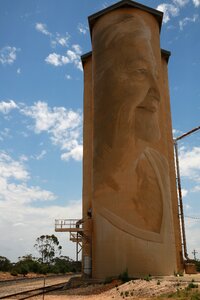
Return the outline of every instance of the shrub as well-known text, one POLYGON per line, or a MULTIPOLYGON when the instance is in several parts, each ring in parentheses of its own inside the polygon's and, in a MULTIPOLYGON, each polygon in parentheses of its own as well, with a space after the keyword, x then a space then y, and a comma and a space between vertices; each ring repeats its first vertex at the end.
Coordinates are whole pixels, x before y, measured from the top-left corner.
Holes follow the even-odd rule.
POLYGON ((10 274, 13 276, 17 276, 18 274, 19 273, 15 270, 11 270, 10 274))
POLYGON ((192 300, 200 300, 200 295, 197 291, 196 293, 192 294, 191 299, 192 300))
POLYGON ((21 265, 18 270, 18 273, 23 275, 24 277, 28 274, 29 270, 27 265, 21 265))
POLYGON ((121 274, 120 274, 118 278, 124 283, 130 281, 129 275, 128 274, 128 270, 125 271, 121 274))
POLYGON ((186 289, 189 290, 194 288, 198 288, 198 284, 194 284, 192 281, 191 283, 189 283, 186 289))
POLYGON ((144 277, 145 282, 146 281, 150 281, 152 279, 150 274, 144 277))
POLYGON ((125 291, 125 297, 128 297, 129 295, 129 291, 125 291))

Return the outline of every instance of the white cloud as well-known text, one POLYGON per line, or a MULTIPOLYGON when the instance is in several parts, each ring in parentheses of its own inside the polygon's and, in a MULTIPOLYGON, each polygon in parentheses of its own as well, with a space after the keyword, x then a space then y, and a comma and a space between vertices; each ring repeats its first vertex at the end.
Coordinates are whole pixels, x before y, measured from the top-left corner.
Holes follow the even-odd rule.
POLYGON ((89 28, 87 28, 89 27, 81 23, 79 23, 77 27, 78 30, 81 34, 86 35, 89 28))
POLYGON ((47 29, 47 28, 46 24, 42 23, 36 23, 35 28, 36 30, 44 34, 45 35, 51 36, 51 34, 47 29))
POLYGON ((9 183, 4 178, 4 181, 1 177, 0 181, 0 185, 1 189, 0 194, 0 199, 8 200, 10 204, 11 203, 17 202, 22 204, 26 204, 31 203, 35 201, 51 201, 56 199, 56 197, 52 192, 45 190, 44 190, 37 186, 27 186, 27 184, 21 183, 22 184, 9 183))
POLYGON ((82 71, 83 70, 82 68, 81 59, 80 61, 80 56, 82 52, 81 47, 79 45, 75 44, 76 45, 72 45, 72 49, 71 49, 67 51, 67 55, 71 63, 73 63, 76 67, 77 68, 82 71))
POLYGON ((7 101, 9 102, 1 101, 0 104, 0 112, 4 114, 6 114, 10 113, 10 111, 17 108, 17 107, 16 103, 12 100, 7 101))
POLYGON ((197 257, 199 257, 200 251, 200 243, 199 226, 199 220, 197 219, 186 218, 185 221, 186 233, 186 237, 188 252, 190 258, 193 258, 193 254, 192 253, 194 249, 198 252, 197 257))
POLYGON ((104 2, 102 5, 103 9, 107 8, 109 5, 109 3, 108 2, 104 2))
MULTIPOLYGON (((1 254, 13 260, 14 259, 27 253, 32 253, 35 255, 33 246, 37 237, 43 234, 54 234, 54 220, 58 218, 81 218, 81 201, 72 201, 65 206, 59 206, 52 203, 52 201, 56 199, 56 195, 48 190, 45 190, 37 186, 29 186, 27 180, 29 179, 30 175, 23 164, 23 160, 17 161, 13 159, 10 155, 4 152, 0 152, 0 209, 1 213, 0 224, 0 233, 1 237, 0 250, 1 254), (32 204, 36 201, 46 201, 51 203, 42 207, 34 205, 32 204), (9 243, 12 239, 12 245, 9 243), (19 242, 23 240, 23 244, 19 242)), ((69 250, 66 254, 74 258, 73 245, 69 242, 69 250)), ((59 240, 66 244, 66 235, 60 235, 59 240)))
POLYGON ((192 191, 193 192, 200 192, 200 185, 198 185, 194 187, 192 191))
POLYGON ((188 1, 190 0, 173 0, 173 3, 178 6, 183 7, 190 2, 188 1))
POLYGON ((19 67, 17 70, 17 74, 21 74, 21 69, 19 67))
MULTIPOLYGON (((171 17, 175 17, 179 15, 180 10, 188 4, 190 3, 190 0, 172 0, 172 4, 164 3, 161 4, 157 6, 157 9, 163 12, 164 13, 163 22, 166 23, 169 21, 170 21, 171 17)), ((197 17, 197 15, 196 15, 192 18, 187 17, 179 22, 180 29, 182 30, 185 25, 189 22, 195 22, 197 17)), ((195 7, 198 7, 200 4, 200 0, 192 0, 195 7)))
POLYGON ((68 161, 71 158, 78 161, 82 160, 83 152, 83 146, 81 145, 76 144, 78 145, 76 146, 71 150, 68 152, 61 155, 61 159, 64 160, 68 161))
POLYGON ((66 32, 64 35, 62 35, 59 33, 54 34, 48 31, 47 26, 46 24, 42 23, 36 23, 35 28, 38 31, 44 34, 45 35, 50 37, 50 42, 52 47, 56 47, 58 45, 65 47, 69 45, 68 44, 70 37, 69 33, 66 32))
POLYGON ((62 34, 56 33, 55 37, 54 35, 52 35, 51 42, 52 47, 57 47, 55 46, 59 45, 63 47, 67 47, 69 43, 70 36, 69 33, 65 32, 67 33, 64 35, 60 35, 62 34))
MULTIPOLYGON (((77 69, 81 70, 82 72, 82 66, 80 58, 80 56, 82 52, 80 45, 77 44, 73 44, 69 50, 63 55, 54 52, 49 54, 45 59, 45 62, 52 65, 57 67, 65 65, 69 63, 73 63, 77 69)), ((40 23, 36 23, 36 27, 35 25, 36 30, 37 30, 50 37, 51 46, 54 48, 59 45, 63 47, 68 47, 69 45, 70 36, 68 32, 66 32, 63 36, 59 33, 53 34, 48 31, 46 24, 40 23)), ((84 32, 83 27, 80 27, 80 31, 81 29, 83 34, 84 32)))
POLYGON ((52 53, 50 54, 49 54, 47 58, 45 60, 47 63, 55 66, 61 66, 66 64, 70 62, 69 61, 68 57, 60 55, 61 54, 52 53))
POLYGON ((82 127, 82 114, 78 111, 69 110, 63 107, 56 107, 50 108, 46 102, 38 101, 34 105, 29 107, 27 106, 20 109, 21 113, 27 116, 32 118, 34 121, 33 129, 37 135, 38 134, 46 131, 49 135, 51 140, 54 145, 59 146, 62 152, 62 159, 68 160, 70 157, 76 160, 80 160, 82 157, 81 153, 82 145, 81 129, 82 127))
POLYGON ((21 180, 28 180, 29 176, 28 172, 25 169, 22 163, 20 162, 15 161, 6 153, 1 151, 0 154, 0 178, 7 179, 14 178, 12 179, 21 180))
POLYGON ((62 66, 66 64, 71 63, 78 69, 82 71, 82 66, 80 58, 80 56, 82 52, 80 45, 76 44, 72 45, 71 49, 67 50, 66 55, 62 55, 55 53, 53 53, 49 54, 47 58, 45 59, 46 63, 56 66, 62 66))
POLYGON ((171 17, 174 17, 178 15, 179 13, 179 8, 176 6, 172 4, 162 3, 164 4, 161 4, 157 6, 157 10, 162 11, 164 14, 163 18, 163 22, 166 23, 169 21, 170 21, 171 17))
POLYGON ((172 131, 173 135, 173 138, 175 138, 181 135, 183 133, 181 131, 177 129, 173 129, 172 131))
POLYGON ((20 157, 20 161, 24 162, 22 161, 28 161, 28 157, 26 155, 22 154, 20 157))
POLYGON ((187 24, 193 22, 191 23, 195 23, 198 19, 198 15, 196 13, 192 18, 188 17, 186 17, 182 20, 179 21, 180 30, 184 30, 183 29, 187 24))
POLYGON ((72 47, 74 50, 76 54, 81 55, 82 54, 82 50, 80 46, 81 45, 75 44, 73 45, 72 46, 72 47))
POLYGON ((71 80, 72 79, 71 75, 67 74, 66 73, 65 77, 67 80, 71 80))
MULTIPOLYGON (((29 123, 26 128, 33 130, 36 134, 40 134, 42 132, 46 132, 49 136, 52 143, 60 148, 61 152, 61 159, 66 161, 71 158, 78 161, 82 159, 82 115, 80 111, 75 111, 61 107, 56 107, 50 108, 46 102, 40 101, 36 102, 33 106, 26 106, 25 104, 21 103, 17 105, 12 99, 10 102, 0 102, 0 111, 4 113, 4 114, 8 114, 12 109, 17 108, 20 113, 32 119, 34 122, 31 127, 29 123)), ((3 141, 5 136, 9 137, 9 129, 4 129, 0 134, 0 140, 3 141)), ((46 150, 43 150, 40 154, 33 157, 38 160, 43 158, 46 154, 46 150)), ((69 79, 72 77, 66 77, 69 79)), ((20 134, 24 134, 22 131, 20 134)), ((23 161, 22 157, 20 161, 23 161)), ((25 157, 24 161, 27 159, 25 157)), ((72 59, 76 59, 76 57, 72 59)))
POLYGON ((5 128, 1 131, 0 132, 0 140, 2 141, 6 138, 7 139, 11 137, 10 133, 10 129, 9 128, 5 128))
POLYGON ((191 210, 191 206, 188 204, 184 204, 184 209, 188 211, 190 211, 191 210))
POLYGON ((16 59, 17 55, 17 51, 21 50, 14 47, 7 46, 0 49, 0 63, 4 65, 9 64, 9 65, 13 64, 16 59))
POLYGON ((200 5, 200 0, 193 0, 193 3, 195 7, 199 7, 200 5))
POLYGON ((185 176, 190 178, 191 179, 198 180, 199 177, 200 179, 199 171, 200 173, 200 147, 194 147, 191 149, 187 149, 183 147, 181 147, 179 151, 179 158, 180 166, 181 176, 185 176))
POLYGON ((182 197, 186 197, 188 193, 188 190, 185 189, 181 189, 182 195, 182 197))
POLYGON ((9 201, 0 201, 0 209, 1 213, 0 226, 1 241, 0 248, 1 255, 8 257, 12 260, 16 260, 20 256, 30 253, 37 257, 39 256, 33 246, 35 244, 36 238, 43 234, 56 234, 63 248, 62 254, 75 258, 75 244, 69 241, 68 236, 66 239, 66 233, 55 233, 54 226, 55 219, 61 219, 74 218, 81 219, 81 201, 72 201, 64 206, 52 205, 44 207, 32 207, 30 204, 26 205, 17 201, 11 204, 9 201), (13 243, 10 243, 11 239, 13 243))
POLYGON ((40 154, 36 156, 36 160, 41 160, 47 153, 47 151, 46 150, 42 150, 40 154))

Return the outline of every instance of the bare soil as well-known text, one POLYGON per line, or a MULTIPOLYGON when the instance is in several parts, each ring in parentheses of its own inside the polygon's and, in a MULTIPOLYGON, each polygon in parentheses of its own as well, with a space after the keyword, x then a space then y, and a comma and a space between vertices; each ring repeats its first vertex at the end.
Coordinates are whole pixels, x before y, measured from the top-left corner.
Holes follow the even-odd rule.
MULTIPOLYGON (((56 292, 52 292, 51 294, 45 296, 45 300, 108 300, 112 299, 119 300, 126 299, 130 300, 135 299, 141 300, 158 299, 159 296, 164 295, 168 295, 174 293, 178 290, 184 290, 192 280, 196 283, 199 281, 200 286, 200 275, 187 275, 183 277, 167 276, 169 277, 155 278, 149 281, 141 279, 136 280, 132 280, 126 283, 121 284, 117 280, 109 284, 96 284, 85 286, 80 287, 75 289, 68 289, 56 292)), ((38 300, 42 298, 41 297, 37 297, 33 298, 38 300)), ((168 298, 168 296, 162 298, 163 300, 168 298)), ((200 291, 199 287, 198 290, 200 291)))

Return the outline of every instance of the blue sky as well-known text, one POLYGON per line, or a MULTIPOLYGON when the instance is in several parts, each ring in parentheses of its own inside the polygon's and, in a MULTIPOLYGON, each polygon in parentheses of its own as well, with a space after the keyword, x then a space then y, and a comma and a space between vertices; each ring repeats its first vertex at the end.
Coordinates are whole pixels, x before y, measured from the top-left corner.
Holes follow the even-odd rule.
MULTIPOLYGON (((118 1, 60 0, 20 0, 16 1, 8 0, 1 0, 0 21, 0 76, 1 80, 0 99, 0 254, 14 261, 20 256, 30 253, 37 254, 33 248, 36 238, 41 235, 54 233, 54 218, 81 218, 82 170, 82 139, 83 75, 80 59, 81 55, 91 50, 91 44, 87 20, 88 16, 118 1)), ((175 0, 169 1, 141 0, 140 3, 165 11, 161 33, 161 47, 172 52, 169 64, 169 75, 172 117, 175 137, 195 127, 200 125, 200 0, 175 0)), ((181 171, 184 194, 185 215, 200 217, 200 132, 182 140, 179 144, 181 171)), ((200 257, 200 220, 186 219, 188 250, 190 256, 193 249, 198 251, 197 257, 200 257)), ((75 257, 75 248, 66 235, 62 233, 57 235, 64 249, 63 254, 75 257)))

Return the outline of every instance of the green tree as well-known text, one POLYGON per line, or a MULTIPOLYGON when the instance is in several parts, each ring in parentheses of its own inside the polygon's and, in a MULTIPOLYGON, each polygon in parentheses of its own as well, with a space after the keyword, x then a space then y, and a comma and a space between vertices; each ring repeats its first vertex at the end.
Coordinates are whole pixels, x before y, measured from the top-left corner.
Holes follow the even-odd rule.
POLYGON ((12 267, 12 265, 10 261, 10 260, 3 256, 0 256, 0 271, 1 271, 5 272, 10 271, 11 267, 12 267))
POLYGON ((33 246, 36 248, 40 255, 41 256, 39 260, 40 262, 50 264, 53 262, 55 256, 58 254, 60 255, 61 253, 62 246, 59 245, 59 243, 58 238, 54 235, 42 235, 36 239, 36 244, 33 246))
POLYGON ((21 257, 19 257, 19 261, 15 266, 16 268, 19 272, 17 272, 21 274, 20 271, 21 269, 24 270, 28 270, 30 272, 38 273, 40 270, 40 265, 36 258, 31 255, 33 254, 28 254, 21 257))

